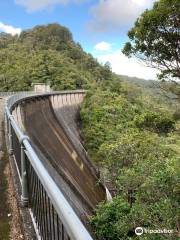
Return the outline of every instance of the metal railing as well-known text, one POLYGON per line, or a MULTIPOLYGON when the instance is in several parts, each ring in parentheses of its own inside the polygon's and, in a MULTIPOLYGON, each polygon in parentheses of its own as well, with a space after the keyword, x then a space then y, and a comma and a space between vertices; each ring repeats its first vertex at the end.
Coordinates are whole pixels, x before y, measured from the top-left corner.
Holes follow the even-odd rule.
POLYGON ((29 94, 33 94, 36 92, 32 91, 26 91, 12 92, 4 92, 0 91, 0 97, 8 97, 13 95, 17 95, 17 93, 22 94, 20 95, 25 94, 23 95, 27 94, 25 95, 29 94))
MULTIPOLYGON (((40 238, 44 240, 92 240, 92 238, 70 205, 67 201, 58 187, 42 163, 35 151, 31 145, 29 138, 25 135, 23 133, 15 121, 11 113, 13 106, 19 101, 31 97, 34 93, 27 97, 27 93, 15 95, 9 98, 6 103, 5 112, 6 127, 9 141, 9 153, 14 156, 16 162, 17 170, 19 173, 21 184, 21 200, 23 205, 30 208, 33 216, 33 219, 36 224, 40 238)), ((50 95, 49 93, 44 95, 50 95)))

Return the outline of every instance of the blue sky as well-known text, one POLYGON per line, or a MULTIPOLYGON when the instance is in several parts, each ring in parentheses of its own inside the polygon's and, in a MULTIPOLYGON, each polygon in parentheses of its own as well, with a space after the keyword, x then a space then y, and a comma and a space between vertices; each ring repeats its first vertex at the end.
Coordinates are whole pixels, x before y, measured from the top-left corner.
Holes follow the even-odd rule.
POLYGON ((156 71, 146 67, 133 58, 129 59, 124 56, 121 52, 122 47, 128 39, 127 36, 127 32, 133 24, 137 17, 147 8, 152 7, 154 0, 0 0, 0 31, 2 31, 14 34, 26 29, 31 28, 36 25, 46 24, 56 22, 69 28, 73 35, 75 41, 81 44, 85 51, 89 52, 95 56, 102 63, 109 61, 114 72, 131 76, 135 76, 150 79, 155 78, 156 71))

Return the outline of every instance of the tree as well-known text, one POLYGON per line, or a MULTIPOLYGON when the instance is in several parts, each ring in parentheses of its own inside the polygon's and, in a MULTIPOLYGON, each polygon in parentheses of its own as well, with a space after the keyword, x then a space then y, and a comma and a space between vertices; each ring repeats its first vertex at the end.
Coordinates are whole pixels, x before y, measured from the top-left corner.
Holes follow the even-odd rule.
MULTIPOLYGON (((135 233, 135 228, 141 226, 147 230, 164 229, 171 229, 174 231, 170 234, 143 234, 142 239, 147 240, 177 240, 179 228, 178 197, 179 192, 178 183, 179 179, 178 174, 179 170, 178 166, 179 162, 179 142, 180 116, 175 104, 167 101, 156 93, 153 82, 145 81, 142 85, 138 79, 131 79, 138 82, 138 88, 131 83, 118 81, 115 78, 110 81, 106 80, 101 84, 95 84, 87 94, 81 107, 81 122, 83 142, 91 158, 100 169, 101 178, 112 194, 113 198, 111 202, 102 202, 95 210, 94 215, 90 217, 90 222, 94 231, 97 240, 129 240, 138 239, 135 233)), ((165 83, 170 86, 172 83, 165 83)), ((177 107, 180 105, 177 101, 177 107)))
POLYGON ((145 130, 150 130, 157 133, 162 133, 164 134, 173 131, 175 127, 175 122, 172 117, 168 114, 164 112, 158 112, 146 111, 144 114, 136 116, 134 120, 135 123, 137 127, 147 129, 145 130))
POLYGON ((67 28, 57 24, 50 24, 43 26, 37 26, 32 29, 26 30, 21 33, 20 36, 14 36, 4 33, 0 33, 0 91, 11 91, 30 90, 33 82, 42 82, 46 83, 50 81, 52 89, 57 90, 90 88, 92 84, 98 82, 100 85, 105 80, 111 81, 112 74, 107 65, 104 66, 98 63, 96 59, 94 59, 92 55, 85 53, 79 43, 74 42, 71 32, 67 28))
POLYGON ((143 60, 150 66, 156 68, 160 70, 159 78, 161 79, 167 77, 174 79, 180 78, 180 26, 180 4, 179 0, 160 0, 156 2, 151 10, 147 10, 137 19, 133 28, 128 32, 128 36, 130 41, 125 44, 123 51, 123 53, 129 57, 133 55, 143 60))

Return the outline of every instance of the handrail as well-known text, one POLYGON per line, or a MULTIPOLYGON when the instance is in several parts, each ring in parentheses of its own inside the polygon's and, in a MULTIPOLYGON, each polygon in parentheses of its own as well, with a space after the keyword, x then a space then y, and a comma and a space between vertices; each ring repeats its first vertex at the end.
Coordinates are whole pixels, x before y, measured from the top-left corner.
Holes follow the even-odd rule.
POLYGON ((73 91, 67 90, 63 90, 65 91, 56 91, 43 93, 27 92, 19 92, 17 95, 17 93, 11 96, 7 99, 6 104, 10 110, 11 108, 12 110, 13 105, 19 102, 20 101, 21 101, 33 98, 40 97, 46 97, 55 95, 59 95, 71 93, 85 93, 88 91, 84 90, 71 90, 73 91))
MULTIPOLYGON (((23 145, 24 152, 27 156, 29 161, 37 175, 46 192, 52 203, 67 232, 69 236, 72 240, 93 240, 89 233, 86 229, 81 221, 65 198, 63 194, 45 168, 31 145, 29 140, 27 136, 26 137, 18 126, 11 113, 12 108, 15 103, 21 99, 16 96, 13 102, 13 96, 9 98, 10 105, 6 104, 5 110, 6 118, 8 122, 13 129, 17 136, 21 145, 23 145)), ((52 94, 42 94, 45 95, 54 95, 52 94)), ((58 93, 61 94, 62 92, 58 93)))

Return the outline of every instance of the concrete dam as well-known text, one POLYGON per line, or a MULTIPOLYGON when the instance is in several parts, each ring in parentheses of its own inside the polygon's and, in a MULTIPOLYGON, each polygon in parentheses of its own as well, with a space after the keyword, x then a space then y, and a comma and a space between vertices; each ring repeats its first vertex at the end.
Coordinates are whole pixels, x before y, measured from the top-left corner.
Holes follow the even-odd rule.
MULTIPOLYGON (((60 190, 71 207, 82 223, 87 227, 87 217, 92 214, 97 204, 106 199, 106 188, 100 181, 97 171, 90 160, 85 149, 81 141, 80 131, 78 123, 79 117, 80 106, 85 96, 86 92, 84 91, 65 91, 60 93, 44 94, 22 97, 12 103, 11 110, 12 117, 24 135, 28 136, 28 140, 49 175, 60 190)), ((69 235, 67 230, 68 239, 86 239, 80 237, 76 238, 71 236, 71 232, 69 235)), ((56 237, 52 238, 50 233, 47 232, 47 239, 58 239, 58 234, 56 237)), ((16 163, 19 167, 19 171, 22 172, 22 162, 16 163)), ((17 148, 17 140, 12 144, 14 149, 17 148)), ((32 190, 34 186, 33 180, 29 180, 32 190)), ((12 137, 16 134, 12 129, 12 137)), ((28 176, 29 176, 33 179, 31 171, 28 176)), ((25 154, 28 159, 28 154, 25 150, 25 154)), ((47 216, 47 221, 51 221, 47 216)), ((38 198, 35 203, 38 204, 38 198)), ((33 192, 29 194, 33 195, 33 192)), ((40 234, 42 231, 40 228, 40 234)), ((44 236, 42 239, 46 239, 44 236)))

